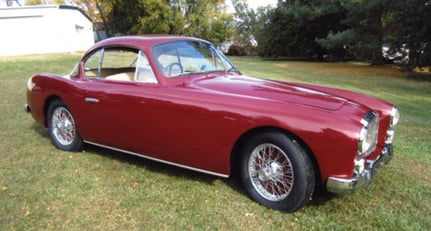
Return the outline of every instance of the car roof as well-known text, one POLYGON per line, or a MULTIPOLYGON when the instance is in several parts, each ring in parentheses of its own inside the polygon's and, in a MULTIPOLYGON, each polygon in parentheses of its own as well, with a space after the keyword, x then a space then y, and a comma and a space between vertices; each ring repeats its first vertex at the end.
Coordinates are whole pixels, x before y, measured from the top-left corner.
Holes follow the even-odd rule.
POLYGON ((186 40, 191 41, 197 41, 208 42, 198 38, 183 36, 156 35, 149 35, 141 36, 137 35, 135 36, 122 36, 109 38, 101 41, 95 44, 90 50, 98 49, 102 47, 119 46, 123 46, 134 47, 138 48, 143 49, 149 48, 157 44, 174 41, 182 41, 186 40))

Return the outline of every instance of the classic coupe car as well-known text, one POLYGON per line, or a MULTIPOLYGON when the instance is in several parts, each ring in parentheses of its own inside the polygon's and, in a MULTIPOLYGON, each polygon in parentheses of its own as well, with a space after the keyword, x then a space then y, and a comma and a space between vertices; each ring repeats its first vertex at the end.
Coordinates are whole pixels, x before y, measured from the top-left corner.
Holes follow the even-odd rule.
POLYGON ((396 107, 389 103, 372 97, 348 91, 326 87, 248 77, 241 74, 224 55, 209 42, 197 38, 174 36, 127 36, 103 40, 86 52, 68 76, 61 76, 47 73, 35 75, 28 80, 26 108, 37 122, 46 127, 53 144, 60 150, 81 151, 86 143, 221 177, 228 177, 235 171, 241 178, 245 190, 252 199, 270 208, 292 212, 307 204, 317 186, 324 187, 331 192, 338 193, 360 189, 369 185, 376 170, 387 163, 392 155, 393 130, 399 119, 399 113, 396 107))

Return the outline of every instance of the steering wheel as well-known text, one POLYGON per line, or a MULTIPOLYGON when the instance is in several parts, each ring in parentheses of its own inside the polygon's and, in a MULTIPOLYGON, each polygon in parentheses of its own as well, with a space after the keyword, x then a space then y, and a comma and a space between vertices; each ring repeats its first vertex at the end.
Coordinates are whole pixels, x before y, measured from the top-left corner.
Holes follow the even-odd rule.
POLYGON ((165 73, 168 72, 168 76, 171 77, 172 75, 172 69, 173 71, 174 69, 174 74, 177 75, 183 73, 183 68, 181 64, 177 62, 173 62, 175 63, 170 63, 165 69, 165 73), (178 70, 175 68, 173 67, 178 66, 178 70), (175 72, 179 72, 177 73, 175 73, 175 72))

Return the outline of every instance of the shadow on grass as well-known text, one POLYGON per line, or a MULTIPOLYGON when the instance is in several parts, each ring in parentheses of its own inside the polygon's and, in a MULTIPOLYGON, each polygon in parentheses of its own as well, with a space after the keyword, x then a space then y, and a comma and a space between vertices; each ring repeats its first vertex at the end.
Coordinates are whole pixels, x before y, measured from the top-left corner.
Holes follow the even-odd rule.
MULTIPOLYGON (((122 152, 109 149, 85 143, 84 147, 85 151, 91 154, 94 154, 108 158, 135 166, 144 168, 152 172, 156 172, 165 174, 171 176, 188 180, 197 181, 203 182, 207 184, 211 184, 218 179, 222 179, 226 184, 234 189, 239 192, 244 193, 241 189, 241 185, 239 180, 235 177, 223 178, 187 169, 178 167, 172 165, 166 164, 148 159, 147 158, 133 155, 122 152)), ((50 139, 46 128, 34 122, 31 128, 35 131, 42 137, 50 139)))
POLYGON ((48 129, 42 126, 36 122, 33 122, 32 127, 31 125, 31 129, 33 129, 35 131, 41 136, 45 138, 49 138, 47 130, 48 129))
POLYGON ((337 196, 338 195, 327 191, 324 185, 320 185, 316 187, 312 200, 309 202, 308 206, 315 206, 315 207, 323 205, 327 202, 331 200, 333 198, 337 196))
POLYGON ((209 184, 211 184, 214 180, 219 179, 218 177, 194 171, 159 162, 148 159, 144 157, 137 156, 97 146, 85 143, 84 149, 89 153, 98 155, 135 166, 139 167, 144 168, 149 171, 154 172, 162 173, 167 175, 188 180, 199 181, 209 184))
MULTIPOLYGON (((174 177, 190 181, 198 181, 210 185, 212 185, 215 180, 222 180, 223 183, 235 191, 245 196, 248 196, 242 186, 241 178, 238 171, 234 170, 229 178, 223 178, 175 166, 155 161, 141 157, 93 145, 85 143, 84 148, 87 153, 102 156, 117 161, 141 168, 142 168, 151 172, 155 172, 164 174, 170 177, 174 177)), ((322 186, 317 186, 312 199, 307 206, 318 206, 324 204, 336 195, 329 192, 322 186)), ((35 130, 40 135, 45 138, 49 139, 47 129, 35 123, 30 127, 35 130)))
MULTIPOLYGON (((85 144, 85 150, 90 153, 99 155, 118 161, 139 167, 145 168, 147 170, 153 172, 162 173, 171 177, 174 177, 191 181, 198 181, 210 185, 212 185, 214 181, 218 179, 235 191, 247 197, 247 195, 242 186, 241 180, 238 171, 233 171, 229 178, 223 178, 199 172, 182 168, 167 164, 162 163, 137 156, 101 147, 88 144, 85 144)), ((324 204, 337 195, 327 191, 322 185, 316 188, 313 198, 307 206, 319 206, 324 204)))
POLYGON ((431 73, 420 73, 408 72, 405 77, 405 79, 420 82, 431 82, 431 73))

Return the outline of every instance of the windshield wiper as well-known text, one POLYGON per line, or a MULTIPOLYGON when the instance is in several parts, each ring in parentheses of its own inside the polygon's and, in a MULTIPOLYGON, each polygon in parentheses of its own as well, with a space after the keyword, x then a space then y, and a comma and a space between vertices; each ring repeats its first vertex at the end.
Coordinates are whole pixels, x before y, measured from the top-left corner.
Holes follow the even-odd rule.
POLYGON ((237 68, 233 67, 230 67, 232 68, 226 69, 226 73, 229 72, 237 72, 238 71, 237 68))
POLYGON ((226 68, 225 71, 225 76, 226 78, 229 72, 237 72, 237 69, 234 67, 229 67, 231 68, 226 68))

